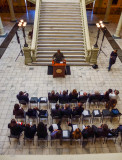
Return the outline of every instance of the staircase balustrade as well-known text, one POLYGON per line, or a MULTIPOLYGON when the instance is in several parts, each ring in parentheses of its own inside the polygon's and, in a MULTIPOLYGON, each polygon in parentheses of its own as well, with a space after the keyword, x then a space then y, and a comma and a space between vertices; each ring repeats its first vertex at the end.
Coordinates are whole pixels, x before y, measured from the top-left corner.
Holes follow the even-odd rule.
POLYGON ((84 34, 85 48, 86 51, 85 54, 86 61, 89 62, 90 61, 91 51, 90 39, 89 34, 88 25, 86 11, 86 4, 85 0, 80 0, 81 13, 81 17, 82 19, 81 20, 83 21, 84 29, 84 34))

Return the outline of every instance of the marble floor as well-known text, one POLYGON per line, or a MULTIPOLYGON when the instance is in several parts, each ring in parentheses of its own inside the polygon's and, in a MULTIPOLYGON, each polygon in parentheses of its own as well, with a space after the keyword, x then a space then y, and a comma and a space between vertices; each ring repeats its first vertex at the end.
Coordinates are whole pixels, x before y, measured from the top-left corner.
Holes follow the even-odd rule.
MULTIPOLYGON (((52 90, 61 91, 67 89, 70 91, 74 89, 81 90, 88 92, 94 90, 105 91, 110 88, 114 89, 118 89, 120 92, 117 107, 122 114, 122 109, 121 105, 122 101, 122 65, 119 59, 117 58, 116 64, 112 66, 112 69, 109 73, 107 70, 109 58, 112 48, 105 37, 102 50, 107 54, 106 58, 102 52, 98 58, 98 65, 99 69, 95 70, 91 67, 85 67, 75 66, 71 67, 71 75, 69 75, 64 78, 55 78, 54 80, 52 76, 47 75, 47 66, 24 66, 24 56, 20 56, 15 63, 15 60, 19 53, 20 49, 15 36, 14 36, 6 51, 3 56, 0 60, 0 119, 0 154, 5 155, 15 155, 41 154, 45 155, 52 154, 81 154, 104 153, 115 153, 122 152, 122 147, 120 144, 120 137, 118 138, 116 143, 112 140, 108 141, 108 143, 103 144, 102 140, 98 141, 94 144, 91 144, 91 142, 85 143, 82 146, 77 143, 73 143, 71 146, 68 142, 64 142, 61 147, 58 142, 53 144, 51 147, 49 140, 48 147, 44 144, 37 145, 37 138, 35 135, 35 143, 34 147, 31 143, 28 143, 28 141, 24 147, 23 140, 23 134, 21 137, 19 146, 15 140, 13 140, 10 146, 8 136, 10 132, 8 128, 8 124, 13 117, 14 119, 13 112, 14 103, 18 103, 16 96, 20 90, 29 92, 30 97, 35 96, 39 97, 43 96, 47 96, 48 92, 52 90)), ((106 25, 107 29, 114 35, 119 17, 119 16, 110 17, 110 23, 106 25)), ((8 21, 8 14, 1 14, 4 27, 5 25, 5 32, 9 32, 13 26, 15 24, 8 21)), ((95 43, 97 31, 97 27, 90 25, 89 28, 90 33, 91 45, 95 43)), ((116 118, 111 124, 109 121, 106 122, 110 128, 115 128, 122 123, 122 116, 119 123, 116 118)), ((92 16, 94 23, 99 20, 103 18, 103 16, 97 15, 91 15, 89 12, 88 16, 88 20, 90 21, 89 17, 92 16)), ((21 28, 18 32, 19 34, 21 43, 24 44, 21 28)), ((32 29, 32 25, 28 24, 26 28, 26 35, 32 29)), ((21 16, 26 18, 26 14, 15 14, 18 20, 21 16)), ((62 129, 69 129, 65 122, 62 122, 62 129)), ((122 39, 116 40, 116 41, 121 48, 122 46, 122 39)), ((98 126, 101 124, 98 120, 93 123, 98 126)), ((51 123, 51 118, 49 115, 48 128, 51 123)), ((102 36, 101 32, 100 37, 98 44, 100 45, 102 36)), ((31 41, 27 36, 27 40, 30 47, 31 41)), ((33 16, 30 16, 30 21, 33 22, 33 16)), ((0 38, 0 45, 4 39, 5 38, 0 38)), ((82 129, 82 123, 77 125, 82 129)), ((100 106, 101 111, 105 106, 100 106)), ((91 110, 96 107, 92 105, 91 110)), ((83 124, 89 124, 88 121, 83 124)), ((49 114, 50 112, 49 108, 48 110, 49 114)), ((88 103, 87 108, 88 110, 88 103)))

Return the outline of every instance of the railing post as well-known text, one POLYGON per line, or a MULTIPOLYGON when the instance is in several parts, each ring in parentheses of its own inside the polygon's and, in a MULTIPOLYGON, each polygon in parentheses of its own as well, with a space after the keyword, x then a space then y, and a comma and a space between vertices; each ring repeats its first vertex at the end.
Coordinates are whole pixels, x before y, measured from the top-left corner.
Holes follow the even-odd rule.
POLYGON ((91 52, 90 63, 97 64, 97 58, 98 56, 99 48, 97 48, 93 46, 91 52))
POLYGON ((25 65, 29 65, 27 64, 32 63, 31 51, 29 47, 25 47, 23 48, 25 59, 25 65))

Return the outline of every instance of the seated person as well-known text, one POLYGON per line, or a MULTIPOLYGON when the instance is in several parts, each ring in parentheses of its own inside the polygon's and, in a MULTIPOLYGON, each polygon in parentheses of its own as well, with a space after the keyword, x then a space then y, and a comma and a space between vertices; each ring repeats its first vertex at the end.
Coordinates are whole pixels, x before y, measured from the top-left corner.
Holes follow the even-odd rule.
POLYGON ((122 134, 122 124, 121 123, 117 129, 119 133, 120 131, 122 134))
POLYGON ((57 51, 53 56, 53 60, 57 63, 59 63, 64 60, 63 52, 62 54, 59 49, 58 51, 57 49, 57 51))
POLYGON ((54 116, 58 116, 60 119, 62 115, 61 112, 61 110, 59 104, 56 104, 55 107, 55 109, 51 109, 51 116, 53 117, 54 116))
POLYGON ((91 128, 88 124, 88 126, 84 126, 84 130, 83 128, 82 133, 83 138, 95 137, 94 136, 94 132, 92 128, 92 126, 91 128))
POLYGON ((76 107, 73 108, 72 113, 73 116, 77 115, 81 115, 84 109, 82 106, 82 103, 78 103, 76 107))
POLYGON ((117 104, 117 100, 115 99, 110 99, 106 104, 105 108, 106 107, 108 109, 113 108, 111 109, 115 108, 116 104, 117 104))
POLYGON ((62 132, 61 125, 61 121, 59 121, 58 124, 52 124, 49 128, 50 133, 51 131, 51 138, 56 139, 57 137, 57 139, 61 138, 62 132), (55 126, 54 127, 54 125, 55 125, 55 126))
POLYGON ((78 94, 76 89, 72 89, 74 90, 69 94, 69 101, 73 101, 71 100, 75 99, 77 100, 78 98, 78 94))
POLYGON ((13 115, 18 116, 25 117, 25 113, 23 108, 21 108, 19 104, 15 104, 14 106, 13 115))
POLYGON ((32 117, 36 117, 38 113, 37 110, 38 112, 38 108, 36 108, 30 109, 32 108, 28 109, 28 111, 26 113, 27 116, 32 117))
POLYGON ((46 125, 42 122, 40 122, 37 127, 37 134, 38 138, 46 138, 48 134, 47 131, 47 125, 46 125))
POLYGON ((10 131, 12 135, 19 136, 22 132, 24 128, 24 125, 17 124, 16 120, 14 118, 13 120, 12 118, 11 123, 8 124, 8 128, 10 128, 10 131))
POLYGON ((62 117, 65 116, 69 116, 71 118, 72 111, 69 104, 65 104, 65 106, 61 109, 62 117))
POLYGON ((67 91, 64 90, 62 94, 59 95, 59 102, 62 101, 66 102, 67 103, 68 103, 69 97, 67 91))
POLYGON ((79 128, 76 128, 74 131, 73 124, 68 122, 67 122, 69 127, 70 125, 72 128, 70 133, 72 134, 70 135, 72 139, 81 139, 82 132, 81 131, 79 128))
POLYGON ((29 97, 28 93, 20 91, 18 95, 17 94, 17 98, 20 102, 20 100, 23 100, 27 103, 29 103, 29 99, 28 95, 29 97))
POLYGON ((105 99, 107 101, 109 101, 109 94, 112 93, 112 89, 108 89, 104 94, 103 96, 102 94, 100 100, 105 99))
POLYGON ((57 92, 56 95, 54 90, 53 89, 51 93, 48 93, 48 100, 51 101, 58 101, 59 97, 59 94, 57 92))
POLYGON ((82 96, 81 94, 78 99, 78 102, 82 101, 80 102, 84 103, 82 102, 87 101, 88 96, 86 92, 84 92, 82 96))
POLYGON ((109 96, 110 99, 116 99, 117 101, 119 92, 118 90, 114 90, 114 92, 110 93, 109 96))
POLYGON ((99 101, 101 97, 100 93, 97 91, 96 90, 94 94, 90 94, 89 97, 89 103, 90 103, 94 100, 98 100, 99 101))
POLYGON ((97 128, 95 125, 92 125, 92 128, 96 136, 97 137, 101 137, 102 136, 106 137, 107 136, 109 132, 108 125, 106 124, 102 124, 101 126, 97 128))
POLYGON ((34 136, 36 132, 36 125, 35 124, 31 126, 28 124, 27 123, 24 130, 24 134, 26 138, 34 138, 34 136))

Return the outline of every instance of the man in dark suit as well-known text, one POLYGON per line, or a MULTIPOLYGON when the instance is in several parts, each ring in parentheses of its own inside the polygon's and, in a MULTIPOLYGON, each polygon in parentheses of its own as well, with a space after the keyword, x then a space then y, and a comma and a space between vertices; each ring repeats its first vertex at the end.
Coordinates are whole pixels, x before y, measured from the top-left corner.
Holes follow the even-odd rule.
POLYGON ((57 50, 57 51, 53 56, 54 61, 58 63, 61 63, 59 62, 64 60, 63 52, 62 54, 60 51, 61 50, 57 50))
POLYGON ((67 91, 64 90, 62 94, 59 95, 59 102, 63 102, 68 103, 69 97, 67 91))
POLYGON ((29 101, 28 95, 29 97, 28 93, 20 91, 18 95, 17 94, 17 98, 19 101, 24 100, 27 104, 29 101))
POLYGON ((111 67, 114 63, 115 64, 117 56, 117 50, 113 50, 115 51, 112 51, 110 56, 109 63, 108 71, 112 70, 111 69, 111 67))

